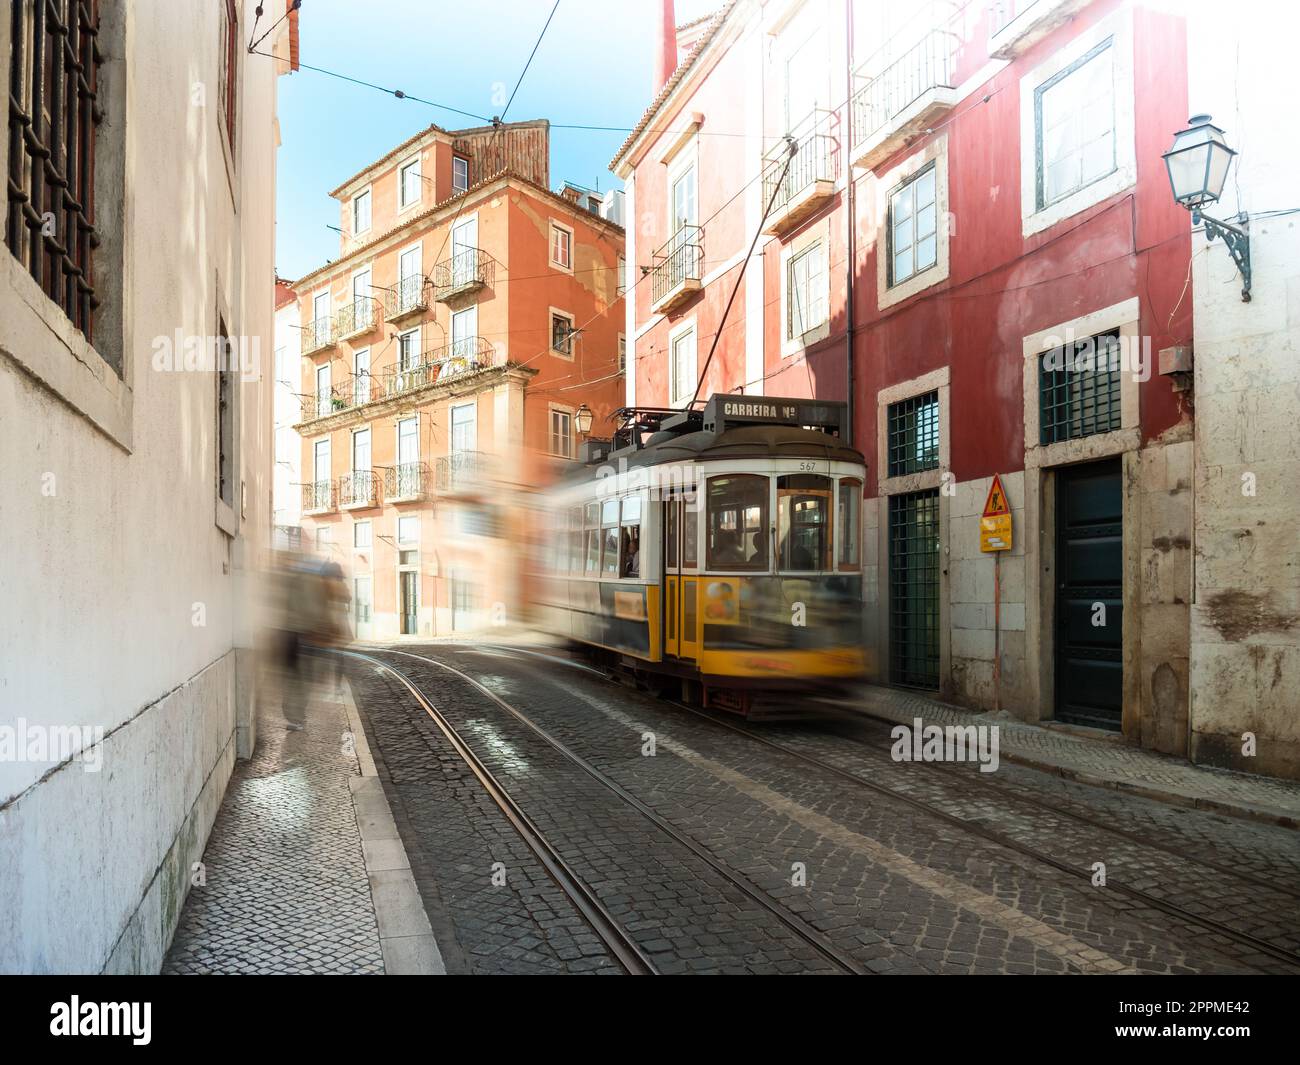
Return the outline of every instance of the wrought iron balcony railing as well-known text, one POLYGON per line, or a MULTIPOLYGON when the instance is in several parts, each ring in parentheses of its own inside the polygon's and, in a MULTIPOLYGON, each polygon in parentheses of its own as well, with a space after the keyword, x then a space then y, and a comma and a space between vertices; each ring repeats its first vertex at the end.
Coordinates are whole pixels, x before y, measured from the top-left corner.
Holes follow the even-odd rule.
POLYGON ((495 260, 481 249, 464 249, 435 266, 433 283, 435 300, 443 302, 493 284, 495 272, 495 260))
POLYGON ((703 271, 704 230, 701 226, 685 225, 659 249, 653 253, 651 270, 652 310, 666 310, 699 289, 703 271))
POLYGON ((764 156, 763 205, 771 204, 771 217, 801 205, 804 199, 822 192, 827 199, 832 193, 831 186, 837 177, 839 161, 838 116, 833 111, 817 110, 796 126, 788 139, 782 139, 764 156), (792 140, 795 146, 793 155, 786 166, 792 140))
POLYGON ((322 480, 303 484, 303 494, 302 509, 304 513, 320 513, 335 510, 335 486, 332 480, 322 480))
POLYGON ((454 492, 481 486, 490 478, 493 468, 492 455, 478 451, 465 450, 455 451, 438 459, 436 465, 436 487, 439 492, 454 492))
POLYGON ((383 398, 385 394, 384 383, 381 377, 369 372, 353 374, 348 398, 350 406, 361 406, 367 403, 383 398))
POLYGON ((384 495, 386 502, 391 503, 419 500, 426 496, 431 487, 429 465, 421 462, 409 462, 386 468, 384 479, 384 495))
POLYGON ((379 495, 379 480, 373 470, 354 470, 339 477, 339 505, 344 508, 353 507, 372 507, 378 505, 379 495))
POLYGON ((336 314, 336 330, 339 339, 345 339, 362 334, 374 328, 377 323, 376 301, 369 297, 358 297, 343 306, 336 314))
POLYGON ((423 274, 415 274, 401 279, 396 286, 385 293, 385 306, 387 321, 397 321, 407 316, 428 309, 427 280, 423 274))
POLYGON ((474 336, 455 340, 448 344, 426 353, 421 363, 406 367, 399 367, 388 372, 383 387, 386 395, 390 397, 455 377, 479 372, 498 366, 501 362, 494 345, 483 337, 474 336))
POLYGON ((310 321, 302 330, 302 337, 303 353, 308 354, 330 346, 335 342, 335 323, 332 317, 327 316, 310 321))
POLYGON ((852 99, 854 145, 860 145, 884 130, 890 122, 932 89, 952 89, 953 61, 953 36, 945 30, 935 29, 927 33, 920 41, 897 60, 875 75, 868 74, 866 68, 859 68, 856 78, 860 86, 852 99))
POLYGON ((330 388, 320 390, 302 396, 302 420, 307 421, 323 418, 348 408, 352 402, 351 396, 336 389, 330 388))
POLYGON ((397 368, 388 372, 385 381, 386 394, 390 396, 406 393, 432 383, 437 379, 439 367, 435 364, 423 362, 410 366, 397 368))

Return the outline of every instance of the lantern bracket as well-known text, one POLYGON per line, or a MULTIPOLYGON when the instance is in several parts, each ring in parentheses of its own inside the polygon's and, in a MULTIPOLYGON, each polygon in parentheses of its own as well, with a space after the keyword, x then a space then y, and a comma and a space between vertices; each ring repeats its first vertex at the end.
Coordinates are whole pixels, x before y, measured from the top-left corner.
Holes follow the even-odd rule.
POLYGON ((1217 238, 1222 238, 1242 278, 1242 302, 1251 302, 1251 266, 1249 236, 1245 227, 1249 222, 1243 215, 1241 227, 1229 223, 1211 218, 1194 209, 1192 213, 1193 225, 1203 224, 1207 240, 1212 241, 1217 238))

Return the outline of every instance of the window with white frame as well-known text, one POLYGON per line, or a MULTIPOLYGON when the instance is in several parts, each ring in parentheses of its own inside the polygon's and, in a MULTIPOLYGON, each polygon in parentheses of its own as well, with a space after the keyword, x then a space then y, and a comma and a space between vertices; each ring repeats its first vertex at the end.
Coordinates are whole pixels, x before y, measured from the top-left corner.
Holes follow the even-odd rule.
POLYGON ((466 192, 469 187, 469 160, 460 156, 453 156, 452 187, 454 193, 466 192))
POLYGON ((1108 38, 1067 67, 1034 89, 1034 107, 1036 166, 1036 204, 1040 210, 1113 173, 1117 169, 1116 144, 1116 111, 1113 38, 1108 38))
POLYGON ((827 322, 829 318, 826 249, 824 241, 819 241, 791 256, 786 265, 787 305, 786 340, 797 341, 827 322))
POLYGON ((353 235, 369 231, 371 224, 371 207, 370 190, 366 189, 355 196, 352 201, 353 235))
POLYGON ((399 516, 397 527, 397 542, 402 545, 419 543, 419 518, 415 516, 399 516))
POLYGON ((359 549, 369 549, 372 545, 372 526, 369 520, 355 522, 353 527, 354 539, 354 548, 359 549))
POLYGON ((574 355, 574 336, 576 335, 573 316, 564 312, 552 310, 551 315, 551 349, 555 353, 570 357, 574 355))
POLYGON ((617 343, 618 363, 618 372, 622 374, 626 373, 627 369, 627 353, 626 338, 623 334, 619 334, 617 343))
POLYGON ((418 155, 401 166, 398 173, 398 194, 400 207, 407 207, 419 201, 421 197, 421 176, 420 159, 418 155))
POLYGON ((889 286, 897 285, 934 266, 938 261, 936 169, 933 161, 891 194, 889 208, 889 286))
POLYGON ((333 528, 330 526, 322 526, 317 528, 316 533, 316 544, 318 550, 328 552, 333 543, 333 528))
POLYGON ((552 221, 550 231, 550 260, 552 265, 567 270, 573 270, 573 230, 558 223, 552 221))
POLYGON ((687 402, 693 397, 696 387, 696 334, 693 326, 672 337, 670 341, 670 402, 675 405, 687 402))
POLYGON ((354 404, 359 406, 370 401, 371 396, 370 351, 369 347, 354 351, 354 375, 353 379, 354 397, 354 404))
POLYGON ((415 328, 399 334, 398 339, 398 370, 409 370, 418 366, 420 359, 420 334, 419 329, 415 328))
POLYGON ((570 459, 574 456, 571 412, 553 407, 550 412, 550 433, 549 446, 550 454, 561 458, 570 459))

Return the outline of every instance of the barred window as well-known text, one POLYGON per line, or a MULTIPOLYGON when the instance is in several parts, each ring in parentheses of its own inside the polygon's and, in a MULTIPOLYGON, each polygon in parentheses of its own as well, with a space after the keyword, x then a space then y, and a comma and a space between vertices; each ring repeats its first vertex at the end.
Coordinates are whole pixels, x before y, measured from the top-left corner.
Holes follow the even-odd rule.
POLYGON ((888 410, 888 475, 892 477, 939 468, 939 403, 937 390, 926 394, 890 404, 888 410))
POLYGON ((1110 332, 1056 347, 1043 354, 1039 361, 1040 403, 1040 443, 1047 444, 1121 429, 1120 383, 1121 363, 1121 346, 1118 332, 1110 332))
POLYGON ((100 302, 94 290, 93 252, 100 240, 94 224, 94 155, 103 112, 97 99, 99 69, 103 61, 97 42, 99 23, 98 0, 13 0, 9 118, 6 246, 90 343, 94 343, 94 313, 100 302))

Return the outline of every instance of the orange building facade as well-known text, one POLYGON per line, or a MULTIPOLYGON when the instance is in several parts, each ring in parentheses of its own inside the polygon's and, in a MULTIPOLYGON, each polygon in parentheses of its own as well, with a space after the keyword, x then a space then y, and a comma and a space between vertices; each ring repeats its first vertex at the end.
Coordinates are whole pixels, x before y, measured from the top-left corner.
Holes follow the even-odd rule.
POLYGON ((521 620, 521 504, 576 457, 580 440, 576 415, 585 404, 598 430, 623 400, 622 227, 598 214, 599 202, 569 188, 564 196, 549 191, 549 127, 543 120, 452 132, 432 125, 343 183, 330 194, 341 203, 340 258, 295 282, 302 320, 302 545, 340 564, 351 584, 355 633, 361 639, 438 636, 521 620))

